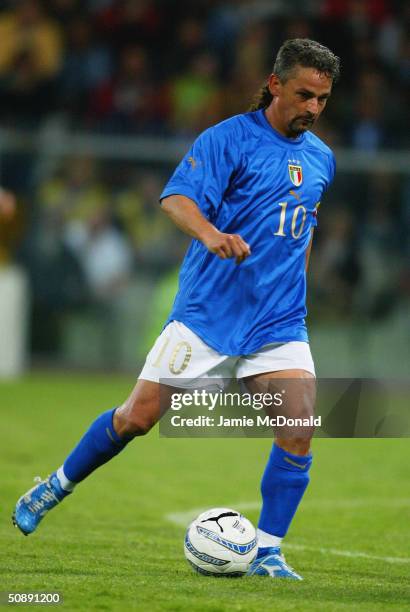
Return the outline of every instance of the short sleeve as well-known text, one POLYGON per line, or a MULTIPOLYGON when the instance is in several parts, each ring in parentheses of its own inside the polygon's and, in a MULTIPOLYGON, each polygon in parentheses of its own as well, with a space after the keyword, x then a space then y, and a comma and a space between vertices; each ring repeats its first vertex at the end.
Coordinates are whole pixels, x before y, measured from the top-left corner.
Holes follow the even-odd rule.
MULTIPOLYGON (((336 163, 334 155, 333 156, 333 152, 329 157, 328 167, 329 165, 328 174, 326 180, 325 186, 322 192, 321 197, 322 198, 324 194, 334 179, 336 167, 336 163)), ((315 205, 315 208, 313 214, 312 223, 312 227, 317 227, 318 223, 317 220, 319 209, 321 203, 320 199, 315 205)))
POLYGON ((326 189, 328 188, 333 181, 335 175, 336 169, 336 162, 334 154, 332 153, 329 160, 329 177, 326 189))
POLYGON ((235 170, 235 163, 233 157, 233 147, 230 141, 232 137, 227 130, 222 129, 222 123, 205 131, 197 138, 188 152, 177 167, 164 189, 160 197, 160 201, 167 196, 178 194, 194 200, 204 215, 211 218, 221 205, 225 192, 229 186, 233 174, 235 170))

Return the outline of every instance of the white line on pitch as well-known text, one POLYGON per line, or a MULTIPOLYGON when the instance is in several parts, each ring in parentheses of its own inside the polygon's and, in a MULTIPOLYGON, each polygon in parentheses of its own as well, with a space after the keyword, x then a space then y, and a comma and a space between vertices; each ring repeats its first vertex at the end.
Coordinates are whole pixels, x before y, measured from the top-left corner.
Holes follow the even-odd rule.
MULTIPOLYGON (((327 500, 312 502, 305 501, 303 508, 321 508, 330 507, 343 508, 375 507, 377 506, 391 508, 406 507, 410 506, 410 499, 382 500, 341 500, 338 502, 327 500)), ((300 544, 285 543, 285 548, 296 550, 318 552, 322 554, 328 554, 351 558, 362 558, 377 561, 399 564, 406 564, 410 563, 410 558, 372 555, 364 552, 356 551, 341 550, 330 548, 316 547, 300 544)), ((170 513, 165 515, 165 519, 179 526, 186 527, 188 523, 207 508, 202 507, 180 512, 170 513)), ((253 501, 247 502, 238 502, 224 506, 236 508, 243 510, 259 509, 261 502, 253 501)))
POLYGON ((405 564, 410 563, 410 558, 371 555, 371 554, 358 551, 354 551, 340 550, 331 548, 315 547, 289 543, 285 543, 284 548, 288 548, 292 550, 296 550, 318 552, 324 554, 328 554, 345 557, 354 558, 362 558, 384 562, 391 563, 405 564))
MULTIPOLYGON (((307 500, 303 502, 302 509, 311 510, 329 509, 334 508, 339 510, 341 509, 376 508, 380 508, 395 509, 405 507, 410 507, 410 499, 396 499, 355 499, 327 500, 307 500)), ((194 519, 198 514, 207 509, 203 507, 198 507, 186 511, 171 513, 167 514, 165 518, 169 521, 181 526, 186 526, 189 521, 194 519)), ((238 508, 243 511, 259 509, 261 505, 261 501, 244 501, 231 504, 223 504, 223 507, 227 507, 238 508)), ((221 503, 218 507, 222 507, 221 503)))

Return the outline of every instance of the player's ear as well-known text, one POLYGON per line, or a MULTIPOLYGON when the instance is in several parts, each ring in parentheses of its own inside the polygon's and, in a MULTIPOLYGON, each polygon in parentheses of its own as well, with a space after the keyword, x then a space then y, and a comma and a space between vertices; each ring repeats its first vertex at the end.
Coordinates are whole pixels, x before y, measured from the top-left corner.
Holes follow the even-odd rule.
POLYGON ((279 95, 281 83, 277 75, 273 74, 271 74, 268 81, 268 87, 270 92, 273 96, 277 96, 279 95))

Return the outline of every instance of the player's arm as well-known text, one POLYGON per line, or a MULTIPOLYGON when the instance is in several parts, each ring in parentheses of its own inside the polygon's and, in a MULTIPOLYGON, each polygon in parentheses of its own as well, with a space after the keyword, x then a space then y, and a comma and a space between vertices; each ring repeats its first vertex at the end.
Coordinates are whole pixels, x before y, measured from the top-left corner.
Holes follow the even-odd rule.
POLYGON ((314 231, 312 227, 311 232, 311 236, 306 252, 305 263, 305 267, 306 273, 308 269, 310 256, 313 239, 313 233, 314 231))
POLYGON ((162 199, 162 209, 175 224, 185 233, 201 241, 209 251, 215 254, 222 259, 226 259, 235 257, 237 263, 241 263, 244 259, 250 255, 250 246, 237 234, 228 234, 221 232, 203 216, 199 208, 195 202, 186 196, 180 195, 172 195, 162 199))

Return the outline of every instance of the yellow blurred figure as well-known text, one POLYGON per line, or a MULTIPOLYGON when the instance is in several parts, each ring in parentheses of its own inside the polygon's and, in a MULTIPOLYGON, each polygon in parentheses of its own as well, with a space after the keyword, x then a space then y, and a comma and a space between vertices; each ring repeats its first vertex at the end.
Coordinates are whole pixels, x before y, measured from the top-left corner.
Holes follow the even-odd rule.
POLYGON ((61 35, 58 25, 43 15, 40 4, 37 0, 20 0, 14 10, 3 14, 0 18, 0 75, 4 75, 12 71, 16 61, 21 55, 29 55, 36 70, 36 76, 40 79, 46 79, 54 76, 60 68, 62 53, 62 44, 61 35))

